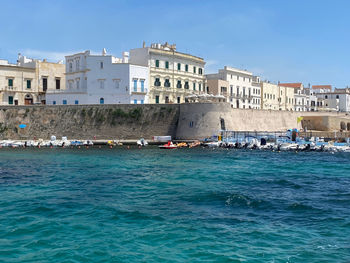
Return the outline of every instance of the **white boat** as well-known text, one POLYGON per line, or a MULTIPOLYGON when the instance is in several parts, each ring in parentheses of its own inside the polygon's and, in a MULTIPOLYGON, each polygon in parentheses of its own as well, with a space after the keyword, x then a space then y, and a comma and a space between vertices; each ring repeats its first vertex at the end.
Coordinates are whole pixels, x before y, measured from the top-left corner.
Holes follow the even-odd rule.
POLYGON ((143 146, 147 146, 148 144, 148 142, 143 138, 139 139, 141 140, 137 140, 137 145, 143 147, 143 146))
POLYGON ((211 148, 220 147, 222 143, 221 141, 216 141, 218 142, 210 142, 203 144, 206 146, 210 147, 211 148))

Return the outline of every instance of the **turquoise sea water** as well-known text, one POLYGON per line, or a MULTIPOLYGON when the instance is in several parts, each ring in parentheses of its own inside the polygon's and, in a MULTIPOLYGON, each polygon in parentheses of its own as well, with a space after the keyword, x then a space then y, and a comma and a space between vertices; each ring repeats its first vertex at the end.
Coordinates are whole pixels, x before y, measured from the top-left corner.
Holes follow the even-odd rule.
POLYGON ((143 149, 0 149, 0 262, 350 262, 350 154, 308 153, 284 153, 253 151, 196 149, 160 150, 151 147, 143 149))

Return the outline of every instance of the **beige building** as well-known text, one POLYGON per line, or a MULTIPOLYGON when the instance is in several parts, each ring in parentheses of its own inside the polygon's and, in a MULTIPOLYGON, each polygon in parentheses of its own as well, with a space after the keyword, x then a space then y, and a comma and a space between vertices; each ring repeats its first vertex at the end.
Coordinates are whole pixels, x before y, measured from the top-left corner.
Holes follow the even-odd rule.
POLYGON ((198 94, 205 93, 204 79, 204 70, 205 62, 202 58, 176 51, 176 45, 170 45, 167 43, 163 44, 151 44, 151 46, 147 47, 143 43, 143 47, 130 50, 129 62, 137 65, 148 66, 150 71, 149 84, 149 103, 184 103, 187 96, 198 94))
POLYGON ((230 88, 229 82, 224 80, 218 79, 208 79, 207 81, 206 79, 207 92, 210 94, 216 95, 220 95, 225 97, 225 102, 229 102, 229 86, 230 88))
POLYGON ((11 64, 5 60, 0 60, 0 105, 21 105, 44 104, 46 103, 45 95, 48 90, 56 90, 65 89, 65 65, 62 63, 52 63, 45 60, 41 61, 39 60, 29 59, 19 54, 17 64, 11 64))
MULTIPOLYGON (((227 90, 228 102, 230 102, 233 108, 254 109, 260 109, 261 102, 260 79, 259 77, 253 76, 253 73, 246 70, 239 69, 227 66, 226 65, 223 69, 219 69, 218 73, 206 75, 207 82, 211 80, 222 80, 227 81, 229 86, 227 90)), ((208 93, 213 94, 210 88, 207 83, 207 86, 209 88, 208 93)))
POLYGON ((290 87, 286 87, 275 84, 268 82, 261 82, 261 107, 262 109, 271 110, 284 110, 293 111, 294 109, 294 88, 290 87))

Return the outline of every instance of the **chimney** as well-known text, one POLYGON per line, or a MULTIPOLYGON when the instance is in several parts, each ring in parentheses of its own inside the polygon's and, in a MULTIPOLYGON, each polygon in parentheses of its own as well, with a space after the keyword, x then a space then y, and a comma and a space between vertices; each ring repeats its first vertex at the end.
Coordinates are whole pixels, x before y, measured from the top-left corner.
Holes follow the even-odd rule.
POLYGON ((145 48, 145 41, 143 41, 143 48, 145 48))
POLYGON ((105 48, 103 48, 102 52, 102 56, 106 56, 107 52, 105 48))

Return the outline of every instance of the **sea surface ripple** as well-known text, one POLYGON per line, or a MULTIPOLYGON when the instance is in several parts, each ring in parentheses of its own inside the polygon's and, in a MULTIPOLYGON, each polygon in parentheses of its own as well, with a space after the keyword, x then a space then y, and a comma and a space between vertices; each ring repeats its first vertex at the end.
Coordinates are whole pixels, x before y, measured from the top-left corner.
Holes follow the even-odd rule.
POLYGON ((350 262, 350 153, 306 153, 197 149, 160 150, 154 147, 141 149, 96 149, 0 149, 0 262, 350 262))

